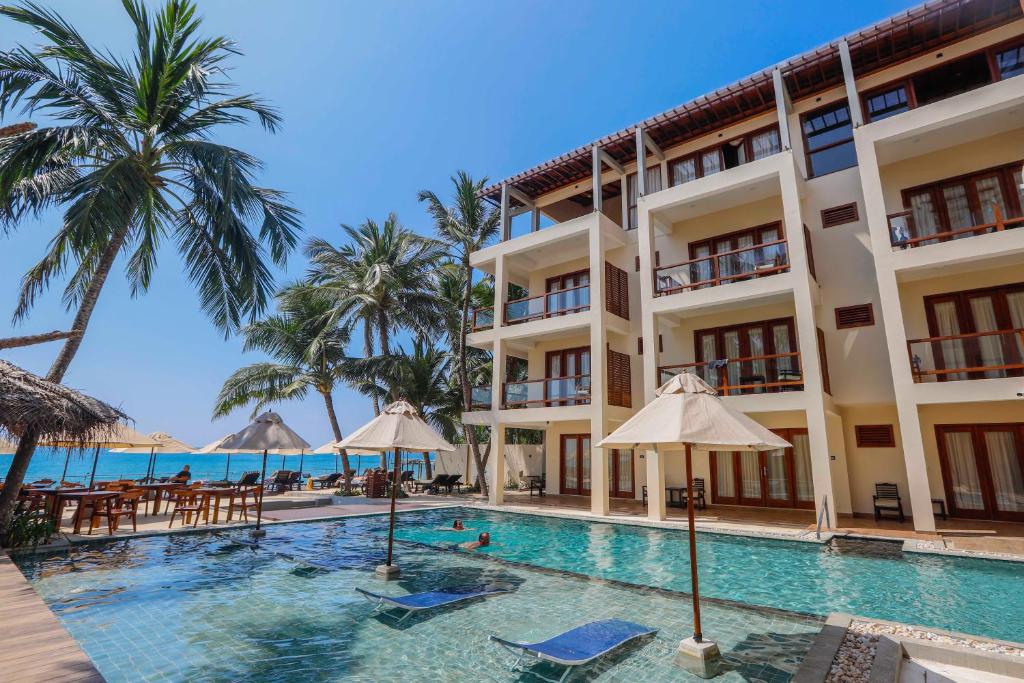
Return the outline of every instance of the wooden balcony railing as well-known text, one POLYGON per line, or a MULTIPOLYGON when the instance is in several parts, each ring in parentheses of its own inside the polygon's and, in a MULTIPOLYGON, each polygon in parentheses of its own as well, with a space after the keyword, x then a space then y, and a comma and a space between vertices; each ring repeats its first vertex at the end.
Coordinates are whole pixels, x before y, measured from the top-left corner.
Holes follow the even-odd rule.
POLYGON ((718 390, 720 395, 725 396, 803 390, 803 379, 799 351, 778 354, 764 355, 662 366, 659 367, 659 383, 663 384, 673 376, 686 371, 696 374, 718 390))
POLYGON ((503 389, 504 409, 536 407, 582 405, 589 404, 591 399, 591 376, 587 374, 574 376, 505 383, 503 389))
POLYGON ((789 267, 787 241, 783 239, 776 241, 721 253, 656 268, 654 274, 654 285, 655 295, 665 295, 687 290, 716 286, 736 281, 761 277, 788 271, 789 267))
POLYGON ((490 410, 492 403, 492 396, 491 385, 471 386, 471 410, 490 410))
POLYGON ((509 301, 505 305, 505 325, 515 324, 588 310, 590 306, 590 289, 588 284, 575 287, 551 292, 536 296, 509 301))
POLYGON ((1015 377, 1024 376, 1024 327, 1007 330, 984 332, 908 340, 907 344, 910 363, 915 382, 945 381, 1015 377))
POLYGON ((913 248, 943 242, 1012 229, 1024 227, 1024 217, 1016 217, 1004 218, 1002 211, 998 205, 993 205, 992 210, 993 221, 989 222, 985 216, 976 211, 972 211, 972 219, 977 224, 968 227, 925 234, 921 234, 912 210, 905 210, 887 215, 890 231, 891 244, 900 249, 913 248))
POLYGON ((472 310, 471 323, 471 328, 473 332, 492 328, 494 321, 494 311, 493 307, 486 307, 484 308, 477 308, 472 310))

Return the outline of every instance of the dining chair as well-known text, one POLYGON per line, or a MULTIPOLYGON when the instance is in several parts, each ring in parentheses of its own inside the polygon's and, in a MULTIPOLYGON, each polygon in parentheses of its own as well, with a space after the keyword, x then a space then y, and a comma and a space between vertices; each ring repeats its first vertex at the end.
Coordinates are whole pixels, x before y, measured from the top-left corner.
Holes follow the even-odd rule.
POLYGON ((145 492, 141 490, 128 490, 119 495, 105 499, 102 506, 96 506, 90 524, 89 535, 98 524, 99 517, 106 517, 109 536, 117 530, 122 517, 127 517, 132 520, 133 532, 137 532, 137 517, 139 502, 145 492))
POLYGON ((239 519, 248 521, 248 509, 254 509, 258 506, 261 493, 264 488, 260 485, 249 487, 238 487, 238 489, 230 498, 228 507, 227 520, 231 522, 235 510, 239 510, 239 519))
POLYGON ((168 528, 172 528, 175 517, 180 513, 183 524, 188 524, 190 518, 194 513, 195 517, 193 523, 193 527, 197 526, 201 514, 207 507, 209 497, 205 494, 196 491, 190 488, 184 488, 173 491, 174 499, 174 506, 171 515, 168 528))

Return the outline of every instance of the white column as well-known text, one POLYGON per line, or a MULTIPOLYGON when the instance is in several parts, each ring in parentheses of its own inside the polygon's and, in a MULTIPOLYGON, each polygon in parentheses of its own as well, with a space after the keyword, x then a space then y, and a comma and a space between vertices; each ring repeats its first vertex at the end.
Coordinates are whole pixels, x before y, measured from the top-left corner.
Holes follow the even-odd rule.
POLYGON ((649 450, 645 454, 647 476, 648 510, 648 518, 653 521, 663 521, 667 518, 665 495, 665 455, 655 450, 649 450))
POLYGON ((590 276, 590 336, 591 384, 591 509, 594 514, 605 516, 609 513, 609 491, 607 465, 608 452, 594 445, 605 436, 605 418, 607 401, 607 335, 604 320, 607 293, 604 269, 604 246, 603 233, 599 220, 590 229, 588 241, 590 276))
POLYGON ((864 122, 860 99, 856 86, 855 75, 853 69, 848 42, 844 39, 839 42, 839 50, 844 79, 845 86, 851 118, 851 122, 854 128, 860 127, 864 122))
POLYGON ((901 442, 908 483, 910 504, 915 530, 929 532, 936 530, 918 407, 913 397, 913 378, 906 350, 907 335, 902 314, 898 284, 891 261, 892 249, 883 191, 878 169, 877 157, 873 141, 855 132, 859 170, 877 277, 882 321, 884 325, 901 433, 901 442))
POLYGON ((781 143, 784 150, 792 149, 792 144, 788 116, 792 109, 791 101, 780 70, 776 68, 773 72, 773 82, 775 93, 775 98, 781 143))
MULTIPOLYGON (((644 132, 642 127, 637 127, 635 133, 635 139, 637 159, 637 180, 638 196, 644 196, 646 193, 646 175, 645 171, 646 151, 646 146, 644 140, 644 132)), ((625 194, 626 188, 623 188, 625 194)))
POLYGON ((601 189, 602 185, 601 178, 602 163, 600 153, 600 149, 596 144, 592 148, 592 181, 593 203, 593 210, 598 213, 602 211, 602 193, 601 189))
POLYGON ((489 479, 488 484, 488 502, 492 505, 502 505, 504 501, 505 478, 505 426, 502 422, 491 428, 491 447, 488 468, 489 479))
POLYGON ((639 309, 641 318, 641 333, 643 341, 644 354, 641 358, 642 362, 644 394, 642 405, 654 399, 654 393, 659 384, 657 374, 657 327, 655 315, 649 311, 653 300, 653 270, 655 243, 654 221, 646 207, 644 199, 640 198, 638 202, 638 242, 640 265, 640 283, 641 299, 639 309))
POLYGON ((502 184, 500 199, 500 214, 501 240, 506 241, 510 239, 511 235, 511 218, 509 194, 509 189, 507 184, 502 184))
POLYGON ((810 449, 816 513, 821 514, 824 499, 828 500, 829 513, 834 524, 836 506, 831 466, 824 398, 825 394, 817 338, 817 322, 806 248, 797 182, 797 173, 790 153, 789 162, 782 164, 780 175, 784 220, 790 264, 794 285, 793 291, 798 341, 806 400, 806 417, 810 449))

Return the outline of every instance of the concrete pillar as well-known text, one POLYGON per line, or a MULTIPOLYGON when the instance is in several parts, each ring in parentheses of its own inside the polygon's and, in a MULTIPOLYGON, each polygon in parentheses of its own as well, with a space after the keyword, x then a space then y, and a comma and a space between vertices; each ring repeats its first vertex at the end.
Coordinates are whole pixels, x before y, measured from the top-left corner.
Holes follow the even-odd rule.
POLYGON ((644 198, 638 199, 638 242, 640 266, 640 283, 641 299, 640 306, 636 307, 640 312, 641 320, 641 330, 644 352, 642 357, 643 385, 643 405, 654 399, 656 389, 660 384, 657 375, 657 321, 650 308, 654 298, 653 271, 655 244, 655 222, 646 208, 644 198))
POLYGON ((607 292, 604 269, 604 246, 603 232, 599 220, 590 231, 588 241, 590 276, 590 312, 591 400, 591 507, 593 514, 605 516, 609 514, 609 494, 606 450, 594 445, 605 436, 605 418, 607 403, 607 335, 604 321, 607 292))
POLYGON ((602 210, 602 182, 601 178, 602 164, 600 153, 600 148, 595 144, 592 148, 592 178, 593 208, 594 212, 600 213, 602 210))
POLYGON ((825 409, 825 394, 818 345, 814 285, 810 274, 804 237, 798 185, 798 174, 790 152, 785 156, 790 160, 781 165, 780 177, 785 231, 794 286, 793 291, 798 341, 806 401, 806 417, 810 449, 816 514, 820 515, 827 498, 830 520, 834 525, 836 508, 825 409))
POLYGON ((789 126, 789 120, 788 116, 792 109, 791 101, 780 70, 776 68, 773 72, 773 82, 775 93, 775 98, 780 136, 780 139, 783 150, 788 150, 792 149, 792 141, 789 126))
POLYGON ((648 503, 647 513, 650 520, 655 521, 663 521, 667 518, 665 494, 665 454, 654 450, 646 451, 645 461, 646 460, 648 503))
POLYGON ((864 122, 860 98, 856 86, 855 75, 853 69, 849 46, 846 40, 844 39, 839 42, 839 50, 841 63, 844 77, 844 81, 851 118, 851 122, 854 128, 860 127, 864 122))
POLYGON ((906 348, 907 335, 903 319, 898 285, 892 263, 892 247, 874 141, 860 134, 859 128, 854 134, 861 182, 877 277, 882 321, 884 325, 901 433, 901 442, 908 482, 910 505, 915 531, 934 532, 935 524, 923 440, 917 403, 914 399, 914 383, 906 348))
POLYGON ((488 502, 492 505, 502 505, 504 501, 505 479, 505 425, 499 422, 491 430, 491 449, 488 467, 488 502))

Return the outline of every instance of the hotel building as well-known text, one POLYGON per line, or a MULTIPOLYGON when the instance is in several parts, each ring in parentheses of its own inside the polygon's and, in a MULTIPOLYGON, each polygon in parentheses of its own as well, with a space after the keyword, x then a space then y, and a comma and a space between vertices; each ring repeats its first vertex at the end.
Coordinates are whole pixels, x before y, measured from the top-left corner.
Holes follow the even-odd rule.
MULTIPOLYGON (((654 397, 655 389, 675 372, 694 372, 719 389, 724 401, 786 438, 794 446, 784 451, 695 453, 694 466, 710 505, 792 508, 871 516, 876 484, 894 483, 916 530, 933 531, 938 516, 1024 522, 1024 261, 1024 17, 1019 0, 940 0, 915 7, 492 185, 481 193, 501 209, 502 241, 472 254, 472 265, 495 278, 495 307, 474 312, 470 344, 494 354, 492 384, 474 389, 474 408, 463 419, 492 428, 491 472, 504 473, 505 428, 543 429, 547 493, 587 496, 593 513, 607 515, 611 498, 645 499, 650 518, 662 520, 684 478, 682 454, 607 450, 592 446, 654 397)), ((491 484, 491 503, 503 503, 503 486, 491 484)))

